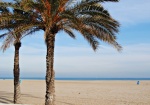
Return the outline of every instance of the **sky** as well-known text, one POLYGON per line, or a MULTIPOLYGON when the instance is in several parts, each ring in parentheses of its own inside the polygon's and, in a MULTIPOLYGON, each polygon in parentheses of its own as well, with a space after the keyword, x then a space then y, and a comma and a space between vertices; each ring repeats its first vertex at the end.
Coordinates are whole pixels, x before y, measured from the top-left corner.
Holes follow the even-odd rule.
MULTIPOLYGON (((119 21, 121 25, 119 34, 117 34, 117 40, 122 46, 124 51, 120 52, 108 45, 102 42, 100 44, 98 51, 94 52, 89 44, 83 38, 80 33, 75 32, 76 36, 75 40, 70 38, 67 34, 63 32, 59 32, 56 37, 55 47, 54 66, 55 73, 57 78, 149 78, 150 76, 150 5, 150 0, 121 0, 117 3, 113 3, 109 2, 102 4, 110 13, 112 17, 119 21)), ((46 49, 43 36, 44 33, 41 31, 34 34, 24 38, 22 41, 22 45, 20 51, 20 73, 21 77, 32 78, 36 77, 37 78, 44 78, 46 73, 46 49)), ((13 77, 13 66, 14 48, 12 45, 9 49, 4 52, 0 51, 0 77, 13 77)), ((2 43, 0 40, 0 45, 2 43)))

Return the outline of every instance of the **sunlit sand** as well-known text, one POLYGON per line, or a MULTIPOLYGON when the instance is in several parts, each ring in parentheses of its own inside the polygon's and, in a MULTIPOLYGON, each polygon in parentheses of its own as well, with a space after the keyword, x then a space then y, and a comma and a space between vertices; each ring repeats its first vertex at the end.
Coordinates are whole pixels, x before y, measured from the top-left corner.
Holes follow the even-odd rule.
MULTIPOLYGON (((139 85, 136 84, 137 81, 56 81, 55 85, 56 87, 56 105, 150 105, 150 81, 140 81, 139 85)), ((21 100, 21 104, 29 104, 40 105, 44 105, 45 99, 45 81, 43 80, 22 80, 21 85, 21 95, 22 93, 21 100)), ((3 104, 13 104, 13 80, 0 80, 0 103, 3 104)))

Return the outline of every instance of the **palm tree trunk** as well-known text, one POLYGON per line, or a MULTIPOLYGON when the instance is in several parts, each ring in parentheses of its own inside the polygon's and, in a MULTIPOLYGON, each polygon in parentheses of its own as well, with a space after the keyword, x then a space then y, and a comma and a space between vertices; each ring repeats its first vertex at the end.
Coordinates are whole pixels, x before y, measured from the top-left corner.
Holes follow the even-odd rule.
POLYGON ((55 90, 54 81, 55 75, 53 67, 54 59, 54 49, 55 39, 55 35, 53 34, 48 34, 50 35, 46 35, 47 52, 46 59, 47 70, 46 71, 46 90, 45 101, 45 105, 55 105, 55 90))
POLYGON ((20 100, 20 83, 19 78, 20 74, 19 61, 19 48, 21 47, 21 43, 19 42, 18 42, 14 44, 15 48, 14 62, 14 104, 16 104, 20 102, 19 98, 20 100))

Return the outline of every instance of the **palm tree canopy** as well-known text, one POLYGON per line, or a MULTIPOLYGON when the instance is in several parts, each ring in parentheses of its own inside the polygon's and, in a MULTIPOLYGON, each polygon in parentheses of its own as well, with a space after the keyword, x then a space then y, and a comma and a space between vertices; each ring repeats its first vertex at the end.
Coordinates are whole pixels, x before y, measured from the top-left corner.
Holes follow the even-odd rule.
MULTIPOLYGON (((25 24, 30 23, 29 18, 30 18, 30 14, 26 12, 21 10, 22 9, 9 8, 9 6, 13 6, 15 4, 9 3, 5 3, 1 2, 2 5, 4 5, 0 7, 0 30, 4 30, 8 31, 6 32, 5 33, 0 35, 0 39, 3 39, 4 40, 2 45, 1 48, 4 52, 9 46, 10 48, 10 45, 14 43, 14 44, 19 42, 20 44, 21 39, 27 35, 22 31, 17 30, 19 29, 17 28, 22 26, 22 24, 25 24)), ((16 0, 15 5, 19 7, 20 6, 18 1, 16 0)))
MULTIPOLYGON (((45 31, 48 30, 50 33, 55 34, 61 30, 65 31, 67 34, 73 38, 75 38, 75 36, 72 30, 76 30, 81 33, 81 34, 90 44, 95 51, 98 48, 99 44, 99 40, 106 42, 111 45, 113 46, 119 51, 122 49, 120 45, 116 42, 116 35, 114 34, 118 33, 119 24, 116 20, 111 17, 107 10, 105 10, 101 4, 103 2, 116 2, 119 0, 81 0, 77 2, 75 1, 77 0, 15 0, 15 3, 12 3, 0 2, 0 6, 3 7, 9 7, 13 8, 14 12, 10 13, 6 15, 1 15, 0 18, 1 22, 4 22, 3 26, 11 28, 13 27, 15 29, 12 32, 18 35, 18 33, 25 34, 30 34, 34 32, 38 31, 41 29, 45 31), (13 25, 9 24, 12 20, 14 21, 13 25), (16 11, 21 11, 19 12, 21 13, 17 12, 16 11)), ((4 27, 0 27, 1 29, 4 27)))

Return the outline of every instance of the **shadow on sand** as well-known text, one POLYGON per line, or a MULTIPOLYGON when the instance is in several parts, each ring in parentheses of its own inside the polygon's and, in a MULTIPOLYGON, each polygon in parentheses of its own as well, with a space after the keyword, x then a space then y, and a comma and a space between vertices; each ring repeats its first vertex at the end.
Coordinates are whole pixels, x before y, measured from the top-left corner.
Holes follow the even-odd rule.
POLYGON ((56 102, 67 105, 75 105, 75 104, 64 102, 60 101, 56 101, 56 102))
MULTIPOLYGON (((11 93, 4 91, 0 91, 0 103, 7 104, 13 104, 13 93, 11 93)), ((21 94, 21 97, 29 97, 41 99, 41 97, 37 97, 27 94, 21 94)))
MULTIPOLYGON (((13 93, 4 91, 0 91, 0 103, 5 104, 13 104, 13 93)), ((36 97, 29 94, 21 94, 21 99, 28 97, 34 98, 35 99, 36 98, 41 99, 41 97, 36 97)), ((61 101, 56 101, 56 103, 58 103, 68 105, 74 105, 74 104, 61 101)))
POLYGON ((13 94, 11 93, 9 93, 4 91, 0 91, 0 103, 9 104, 14 102, 11 100, 9 100, 13 98, 13 94))

